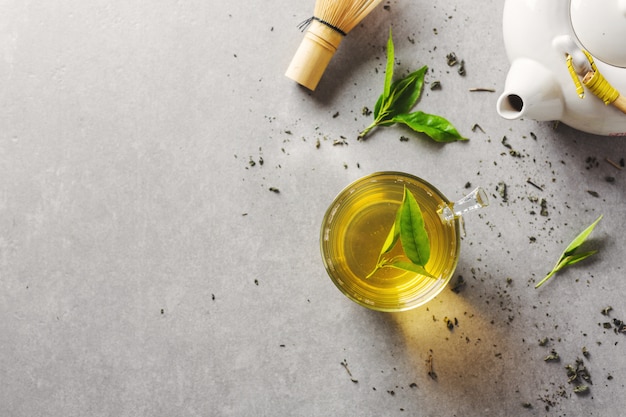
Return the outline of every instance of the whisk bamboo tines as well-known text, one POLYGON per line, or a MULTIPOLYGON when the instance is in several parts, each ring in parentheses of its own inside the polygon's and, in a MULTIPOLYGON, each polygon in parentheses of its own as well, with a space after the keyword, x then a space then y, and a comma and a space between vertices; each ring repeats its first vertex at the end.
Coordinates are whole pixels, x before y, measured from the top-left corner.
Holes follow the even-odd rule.
POLYGON ((286 76, 311 90, 315 90, 320 79, 342 40, 355 26, 383 0, 317 0, 315 6, 313 17, 303 22, 301 27, 308 29, 286 72, 286 76))

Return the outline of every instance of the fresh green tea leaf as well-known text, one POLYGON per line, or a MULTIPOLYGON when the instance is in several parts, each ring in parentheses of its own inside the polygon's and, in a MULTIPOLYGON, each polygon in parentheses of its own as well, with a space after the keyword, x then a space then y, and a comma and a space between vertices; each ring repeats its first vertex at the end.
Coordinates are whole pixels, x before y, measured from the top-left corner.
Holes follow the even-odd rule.
POLYGON ((425 74, 427 70, 426 65, 420 69, 410 74, 405 78, 398 80, 391 84, 389 92, 381 94, 378 99, 374 109, 374 124, 378 126, 388 126, 396 123, 393 119, 397 116, 409 112, 416 103, 420 96, 423 86, 425 74))
POLYGON ((566 256, 561 258, 557 264, 553 269, 542 281, 537 284, 535 288, 539 287, 555 274, 564 268, 579 262, 598 252, 596 251, 590 251, 584 253, 566 256))
POLYGON ((401 211, 402 210, 398 209, 394 223, 391 228, 383 246, 381 250, 381 255, 389 252, 395 245, 400 235, 400 223, 401 211))
POLYGON ((600 215, 596 220, 575 238, 568 246, 564 251, 564 255, 568 255, 572 253, 582 245, 591 233, 602 218, 604 216, 600 215))
POLYGON ((418 204, 411 192, 405 187, 405 193, 404 202, 402 206, 400 222, 400 239, 406 256, 415 264, 423 266, 428 262, 430 255, 430 244, 428 235, 426 230, 422 213, 418 204))
POLYGON ((394 71, 393 70, 395 62, 395 52, 392 37, 392 29, 390 28, 388 41, 387 44, 387 58, 383 93, 379 97, 375 105, 373 115, 374 113, 374 119, 380 123, 387 118, 387 113, 389 105, 389 99, 394 71), (381 115, 381 110, 383 113, 382 117, 381 115), (384 107, 386 109, 380 110, 384 107))
POLYGON ((467 140, 467 138, 462 137, 452 124, 443 117, 424 113, 420 111, 408 114, 401 114, 394 117, 393 121, 407 125, 409 127, 415 131, 424 133, 437 142, 450 142, 462 140, 467 140))
POLYGON ((377 272, 379 268, 390 267, 415 272, 428 277, 435 278, 425 270, 425 266, 430 256, 430 243, 428 234, 425 227, 422 212, 413 194, 404 186, 403 200, 398 209, 393 223, 382 247, 375 266, 373 270, 365 278, 369 278, 377 272), (403 254, 394 256, 390 258, 386 256, 397 244, 399 239, 402 245, 403 254))
POLYGON ((397 81, 392 84, 389 97, 392 101, 389 117, 393 119, 396 115, 408 113, 415 105, 420 97, 424 82, 425 74, 427 70, 427 66, 423 66, 422 68, 397 81))
POLYGON ((390 28, 388 41, 387 44, 387 57, 385 77, 384 88, 383 93, 381 97, 381 102, 385 100, 389 97, 391 84, 392 82, 394 69, 395 59, 395 53, 394 46, 392 38, 392 29, 390 28))
POLYGON ((570 243, 562 253, 554 267, 540 282, 536 284, 535 288, 539 288, 541 286, 556 273, 566 267, 577 263, 597 253, 597 250, 594 250, 581 253, 576 253, 576 252, 586 240, 591 233, 602 218, 604 216, 600 215, 593 223, 584 230, 570 243))
POLYGON ((399 229, 396 228, 395 223, 394 223, 391 228, 381 249, 381 254, 384 254, 388 252, 392 249, 396 242, 399 235, 399 229))
POLYGON ((438 278, 427 272, 423 266, 419 265, 409 262, 398 261, 388 265, 390 267, 407 271, 414 272, 419 274, 431 278, 436 279, 438 278))
POLYGON ((563 258, 559 264, 556 269, 557 271, 562 269, 567 266, 575 264, 597 253, 597 249, 592 251, 584 252, 585 253, 575 254, 569 255, 563 258))
POLYGON ((383 94, 381 94, 378 99, 375 105, 373 115, 374 113, 374 122, 359 135, 359 139, 360 138, 364 137, 370 130, 379 125, 382 125, 384 119, 388 118, 386 114, 380 115, 381 111, 381 107, 382 107, 384 102, 388 104, 388 98, 385 98, 383 94))
POLYGON ((419 112, 410 114, 411 109, 415 106, 420 98, 423 88, 425 75, 428 69, 426 65, 403 78, 392 82, 395 59, 395 51, 391 28, 387 44, 387 60, 383 92, 378 98, 373 111, 374 121, 359 134, 359 139, 363 138, 374 128, 380 126, 390 126, 397 123, 401 123, 418 132, 424 133, 437 142, 450 142, 460 140, 467 140, 458 133, 451 123, 444 118, 419 112))

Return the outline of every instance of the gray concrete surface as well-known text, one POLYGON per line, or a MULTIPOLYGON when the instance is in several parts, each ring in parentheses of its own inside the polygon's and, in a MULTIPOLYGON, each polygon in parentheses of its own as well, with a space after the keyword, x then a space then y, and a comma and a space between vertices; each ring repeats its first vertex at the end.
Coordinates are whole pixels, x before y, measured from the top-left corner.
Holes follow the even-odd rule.
POLYGON ((502 1, 468 2, 386 1, 347 36, 314 94, 300 87, 282 75, 302 37, 296 25, 312 14, 314 2, 98 1, 7 1, 0 3, 0 416, 621 416, 626 405, 626 335, 615 333, 612 319, 626 319, 624 268, 626 173, 605 161, 626 159, 626 139, 592 136, 555 123, 500 119, 494 108, 509 66, 501 39, 502 1), (359 177, 380 170, 406 171, 427 179, 453 199, 466 193, 466 183, 483 186, 492 198, 489 209, 468 215, 461 259, 454 280, 462 276, 467 284, 457 293, 447 289, 427 306, 397 315, 372 312, 350 302, 329 281, 319 256, 319 226, 327 206, 342 188, 359 177), (447 117, 470 141, 441 146, 399 127, 380 128, 365 141, 356 141, 357 133, 372 121, 361 109, 373 107, 383 85, 386 41, 390 26, 394 32, 398 75, 428 64, 427 82, 441 81, 441 90, 426 88, 418 109, 447 117), (551 267, 567 243, 601 213, 604 217, 587 245, 600 253, 555 277, 538 291, 533 286, 551 267), (593 380, 587 395, 574 394, 565 367, 581 357, 593 380), (465 61, 466 75, 462 77, 445 62, 450 51, 465 61), (552 349, 561 356, 558 362, 543 361, 552 349), (451 331, 443 322, 446 317, 459 321, 451 331), (491 88, 496 92, 469 92, 472 87, 491 88), (540 200, 546 200, 547 215, 540 215, 540 200), (506 183, 507 201, 500 193, 506 183))

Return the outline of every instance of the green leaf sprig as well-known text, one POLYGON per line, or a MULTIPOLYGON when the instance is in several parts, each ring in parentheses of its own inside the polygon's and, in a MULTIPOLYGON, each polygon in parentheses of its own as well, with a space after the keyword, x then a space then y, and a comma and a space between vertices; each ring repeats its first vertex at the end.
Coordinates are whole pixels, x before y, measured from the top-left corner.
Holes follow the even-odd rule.
POLYGON ((450 122, 441 116, 429 114, 420 111, 410 112, 420 98, 423 87, 427 66, 421 68, 402 79, 392 82, 395 56, 391 28, 387 44, 387 59, 383 93, 379 96, 374 109, 374 121, 360 133, 358 138, 362 139, 373 129, 378 126, 390 126, 397 123, 403 124, 415 131, 425 134, 437 142, 449 142, 465 140, 450 122))
POLYGON ((594 250, 578 253, 577 251, 591 233, 602 218, 604 216, 600 215, 595 221, 578 235, 566 248, 553 268, 551 272, 548 273, 546 277, 536 284, 535 288, 538 288, 542 285, 556 273, 566 267, 572 265, 581 261, 598 252, 594 250))
POLYGON ((432 278, 436 278, 426 271, 424 267, 430 258, 430 243, 428 234, 426 230, 422 213, 418 203, 413 195, 405 186, 404 191, 403 200, 396 213, 395 220, 382 247, 375 267, 371 273, 366 277, 369 278, 380 269, 386 267, 390 267, 407 271, 415 272, 432 278), (399 241, 402 243, 403 254, 391 257, 387 256, 399 241))

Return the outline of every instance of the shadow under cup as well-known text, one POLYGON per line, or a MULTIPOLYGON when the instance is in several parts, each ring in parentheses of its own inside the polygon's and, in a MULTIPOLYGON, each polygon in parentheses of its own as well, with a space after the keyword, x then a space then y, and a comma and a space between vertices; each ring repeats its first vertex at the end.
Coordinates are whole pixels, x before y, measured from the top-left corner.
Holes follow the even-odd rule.
POLYGON ((443 290, 454 273, 460 253, 460 224, 458 218, 444 220, 440 214, 441 210, 452 205, 447 198, 426 181, 412 175, 398 172, 379 172, 359 179, 340 192, 326 212, 321 229, 321 249, 323 261, 330 278, 343 294, 362 306, 375 310, 393 312, 415 308, 431 300, 443 290), (426 229, 429 236, 431 253, 425 268, 434 278, 412 272, 386 266, 368 277, 375 268, 382 247, 394 222, 396 213, 402 202, 405 187, 413 194, 421 209, 426 229))

